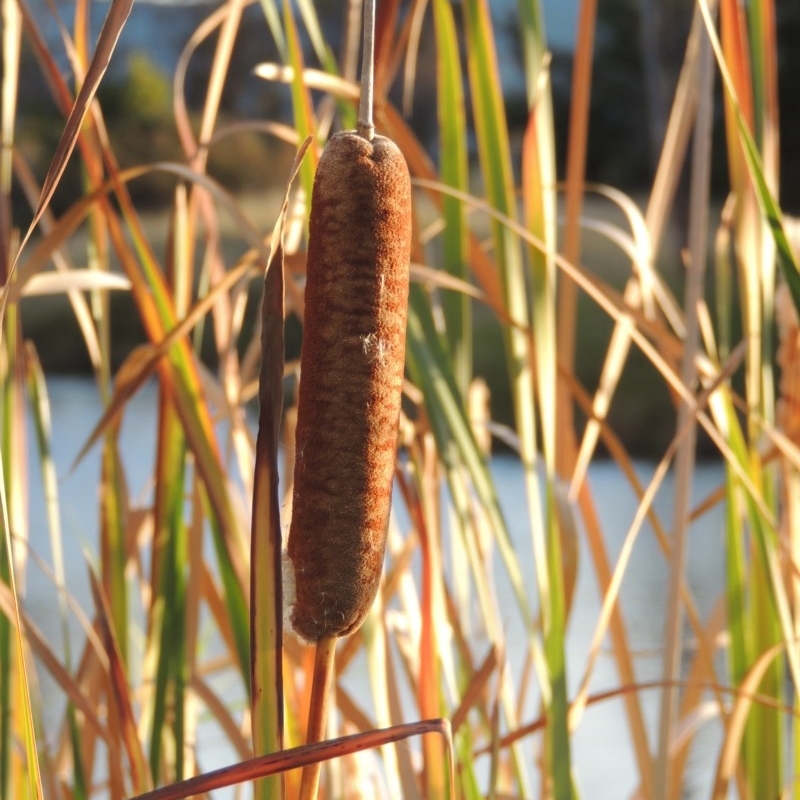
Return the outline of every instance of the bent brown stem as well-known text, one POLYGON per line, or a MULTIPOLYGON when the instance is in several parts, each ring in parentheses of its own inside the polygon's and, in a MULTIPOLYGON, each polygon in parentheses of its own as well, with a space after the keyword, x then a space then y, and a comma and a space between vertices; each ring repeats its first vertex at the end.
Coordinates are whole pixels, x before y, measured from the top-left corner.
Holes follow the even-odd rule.
MULTIPOLYGON (((328 636, 317 641, 308 720, 306 744, 319 742, 324 739, 330 695, 332 687, 335 657, 336 637, 328 636)), ((321 760, 308 765, 303 770, 299 795, 299 800, 316 800, 322 764, 321 760)))

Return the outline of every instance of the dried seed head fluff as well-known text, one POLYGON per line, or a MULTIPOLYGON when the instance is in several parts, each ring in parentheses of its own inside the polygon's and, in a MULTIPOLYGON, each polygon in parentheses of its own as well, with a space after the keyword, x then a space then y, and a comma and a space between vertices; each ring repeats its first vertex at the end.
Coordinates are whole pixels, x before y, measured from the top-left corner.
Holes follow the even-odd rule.
POLYGON ((289 535, 287 596, 294 584, 294 602, 288 609, 290 625, 300 637, 312 643, 329 636, 345 636, 358 628, 372 605, 380 581, 389 516, 404 363, 411 232, 410 180, 405 160, 392 140, 376 135, 371 141, 351 131, 333 135, 320 160, 312 194, 297 424, 293 508, 289 535))

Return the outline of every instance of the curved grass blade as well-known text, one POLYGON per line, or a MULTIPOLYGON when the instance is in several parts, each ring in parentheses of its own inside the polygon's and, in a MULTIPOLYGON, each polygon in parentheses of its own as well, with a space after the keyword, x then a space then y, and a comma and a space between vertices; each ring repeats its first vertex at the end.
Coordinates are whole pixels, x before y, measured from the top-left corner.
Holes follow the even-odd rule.
POLYGON ((728 787, 739 768, 739 753, 743 743, 757 690, 777 657, 781 654, 787 644, 782 642, 763 652, 748 671, 737 688, 737 696, 732 709, 717 763, 712 796, 713 800, 724 800, 728 795, 728 787))
MULTIPOLYGON (((243 10, 246 4, 244 0, 227 0, 223 5, 225 13, 222 17, 213 60, 210 68, 199 134, 200 142, 208 142, 211 138, 218 119, 223 90, 242 17, 243 10)), ((204 171, 208 154, 207 149, 201 147, 193 156, 193 165, 204 171)))
POLYGON ((25 752, 36 764, 30 785, 24 782, 24 776, 14 752, 17 734, 27 744, 33 741, 34 724, 30 700, 29 683, 24 657, 25 643, 20 614, 17 571, 24 570, 23 556, 24 552, 12 536, 26 543, 28 535, 28 524, 25 512, 27 500, 27 447, 26 426, 18 424, 25 419, 24 374, 21 326, 17 306, 10 306, 0 322, 2 328, 0 370, 0 502, 2 513, 2 549, 0 553, 0 584, 7 586, 13 598, 13 615, 0 617, 0 707, 5 713, 0 714, 0 793, 30 790, 39 779, 35 747, 25 752), (9 712, 15 706, 22 710, 19 718, 9 712))
POLYGON ((123 27, 133 6, 133 0, 112 0, 98 38, 95 51, 62 133, 52 161, 43 183, 42 192, 34 217, 23 240, 23 247, 29 238, 53 195, 76 143, 82 124, 99 85, 110 61, 123 27))

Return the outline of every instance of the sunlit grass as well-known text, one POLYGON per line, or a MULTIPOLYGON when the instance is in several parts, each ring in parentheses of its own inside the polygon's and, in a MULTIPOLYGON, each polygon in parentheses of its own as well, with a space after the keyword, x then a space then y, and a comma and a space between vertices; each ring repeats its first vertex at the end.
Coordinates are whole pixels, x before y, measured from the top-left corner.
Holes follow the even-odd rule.
POLYGON ((238 122, 221 123, 220 110, 245 3, 231 0, 209 14, 186 45, 175 74, 173 112, 183 159, 121 170, 95 93, 130 8, 115 0, 95 50, 84 35, 88 4, 80 0, 64 52, 52 53, 26 8, 3 0, 0 413, 3 544, 0 553, 0 797, 177 797, 257 780, 260 797, 298 796, 301 766, 323 759, 321 797, 590 797, 575 746, 588 712, 618 699, 628 735, 614 743, 626 768, 616 797, 634 783, 641 798, 681 798, 693 745, 713 728, 717 750, 707 758, 711 798, 800 797, 794 774, 798 751, 798 469, 795 368, 800 279, 777 197, 777 80, 773 2, 698 2, 656 174, 643 208, 614 187, 587 187, 584 177, 596 5, 581 3, 563 190, 557 183, 547 43, 537 0, 520 0, 518 18, 529 114, 519 153, 511 148, 488 0, 421 4, 406 15, 386 1, 377 31, 375 113, 378 130, 396 141, 408 161, 416 197, 405 393, 393 515, 381 593, 361 632, 338 644, 327 743, 305 747, 314 653, 281 632, 278 533, 290 520, 296 362, 284 362, 284 317, 302 320, 307 201, 319 153, 332 127, 353 125, 359 14, 352 13, 342 53, 324 41, 313 2, 262 3, 264 36, 274 36, 282 63, 253 65, 261 79, 290 87, 286 118, 240 122, 297 157, 292 174, 274 174, 262 198, 237 197, 207 174, 215 148, 235 147, 238 122), (26 309, 45 293, 67 295, 104 409, 85 443, 99 452, 96 505, 85 512, 100 532, 89 553, 62 527, 63 493, 53 456, 47 374, 26 335, 26 309), (640 355, 649 360, 677 411, 674 435, 646 485, 609 422, 626 368, 640 355), (619 600, 645 521, 655 534, 668 578, 658 677, 645 682, 619 600), (49 173, 36 176, 15 142, 21 42, 33 50, 65 124, 49 173), (472 413, 475 309, 498 320, 504 352, 495 354, 511 388, 513 431, 472 413), (44 486, 58 640, 48 640, 29 618, 26 584, 42 555, 30 551, 29 482, 35 472, 44 486), (705 619, 687 579, 688 538, 709 508, 723 510, 725 587, 705 619), (119 435, 132 396, 155 384, 149 494, 134 495, 119 435), (603 528, 589 470, 601 441, 639 505, 623 538, 603 528), (439 161, 434 160, 389 98, 395 86, 413 91, 421 69, 436 69, 439 161), (525 545, 512 536, 485 444, 487 428, 516 453, 523 478, 525 545), (165 236, 155 232, 128 187, 156 170, 176 183, 165 236), (577 376, 583 302, 607 317, 611 336, 591 347, 603 353, 597 386, 583 386, 577 376), (578 570, 599 587, 591 630, 577 663, 565 656, 578 570), (721 76, 730 193, 723 205, 709 193, 715 75, 721 76), (126 292, 146 338, 118 366, 113 365, 110 292, 126 292), (696 510, 691 492, 700 431, 724 461, 722 486, 696 510), (214 41, 203 108, 189 114, 183 92, 187 66, 206 39, 214 41), (683 165, 689 164, 691 224, 680 254, 666 233, 683 165), (56 214, 49 205, 69 157, 81 167, 83 193, 56 214), (230 770, 207 774, 209 728, 236 760, 230 770), (45 731, 40 687, 48 679, 64 706, 57 726, 45 731), (421 26, 432 25, 436 64, 415 62, 421 26), (598 664, 607 650, 617 678, 614 688, 597 693, 598 664), (597 217, 588 189, 620 209, 613 219, 597 217), (653 503, 671 471, 670 514, 658 514, 653 503), (64 563, 86 562, 83 586, 70 586, 64 563), (80 82, 71 84, 56 66, 64 56, 80 82), (266 297, 261 315, 252 314, 253 289, 266 297), (685 274, 683 298, 673 297, 674 275, 685 274), (29 206, 12 208, 14 180, 29 206), (258 433, 250 423, 255 398, 261 407, 258 433), (714 272, 714 295, 706 296, 705 268, 714 272), (30 230, 14 229, 13 220, 34 217, 30 230), (615 275, 600 269, 613 250, 615 275), (772 371, 776 344, 782 379, 772 371))

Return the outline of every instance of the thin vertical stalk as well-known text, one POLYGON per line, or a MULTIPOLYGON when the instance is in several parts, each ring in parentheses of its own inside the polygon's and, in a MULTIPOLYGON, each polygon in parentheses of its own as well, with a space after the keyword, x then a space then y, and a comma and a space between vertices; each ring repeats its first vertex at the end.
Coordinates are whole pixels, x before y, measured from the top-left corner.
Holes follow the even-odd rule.
POLYGON ((155 612, 152 622, 150 647, 155 648, 157 668, 155 673, 153 723, 150 745, 150 767, 155 780, 162 769, 164 747, 169 733, 175 745, 174 780, 184 778, 183 769, 184 743, 180 734, 184 716, 185 676, 183 670, 188 661, 185 646, 186 622, 186 590, 187 532, 183 518, 186 445, 169 386, 161 386, 159 403, 156 477, 156 494, 154 506, 154 539, 152 577, 154 592, 152 607, 155 612))
MULTIPOLYGON (((443 632, 441 628, 442 615, 440 611, 442 604, 440 579, 443 570, 439 521, 440 515, 437 473, 439 463, 436 456, 433 436, 426 436, 422 443, 422 465, 421 473, 422 493, 424 506, 418 526, 421 552, 420 596, 421 625, 420 630, 420 671, 417 692, 419 709, 423 718, 434 718, 441 713, 442 701, 439 691, 442 670, 437 645, 443 632)), ((440 742, 429 736, 422 742, 425 762, 424 775, 425 797, 445 797, 445 780, 443 755, 440 742)))
MULTIPOLYGON (((55 582, 57 593, 58 614, 60 618, 64 667, 71 672, 73 668, 72 645, 70 639, 68 597, 64 558, 63 536, 60 519, 60 505, 58 491, 58 480, 52 450, 52 428, 50 406, 45 378, 37 353, 32 344, 28 343, 25 352, 25 365, 29 399, 36 437, 42 484, 44 492, 55 582)), ((88 793, 85 780, 80 742, 80 727, 74 705, 70 699, 65 710, 72 748, 73 772, 73 790, 76 798, 86 797, 88 793)))
MULTIPOLYGON (((288 48, 288 59, 293 71, 293 78, 291 84, 292 108, 295 128, 301 141, 305 140, 308 136, 313 136, 315 143, 318 135, 310 91, 307 86, 303 75, 304 67, 304 57, 291 3, 284 0, 283 5, 284 25, 288 48)), ((307 158, 302 162, 300 174, 301 182, 308 203, 310 202, 318 158, 318 147, 312 146, 307 158)))
POLYGON ((565 639, 569 600, 565 583, 565 554, 575 547, 570 528, 561 526, 556 503, 560 424, 571 425, 571 415, 562 420, 557 404, 558 386, 556 318, 556 270, 553 256, 556 246, 555 154, 553 117, 549 65, 545 52, 544 30, 539 2, 519 2, 522 21, 529 109, 529 117, 523 142, 522 165, 523 196, 526 227, 546 246, 544 251, 537 247, 528 247, 531 279, 531 302, 529 313, 533 328, 531 360, 535 367, 534 385, 539 406, 542 449, 546 477, 543 528, 545 548, 548 596, 542 599, 544 647, 551 695, 546 709, 550 719, 545 738, 546 784, 551 782, 555 796, 565 799, 573 793, 571 768, 565 639))
MULTIPOLYGON (((564 234, 563 256, 573 265, 579 262, 581 245, 580 220, 583 201, 590 97, 594 48, 597 0, 582 0, 580 8, 571 94, 566 174, 566 220, 564 234)), ((577 288, 572 280, 562 274, 559 289, 557 322, 558 362, 570 374, 573 368, 576 344, 577 306, 577 288)), ((570 476, 575 457, 573 409, 568 383, 559 378, 557 402, 560 415, 559 434, 564 440, 557 444, 557 460, 559 475, 570 476)))
MULTIPOLYGON (((334 677, 334 672, 336 645, 336 637, 329 636, 322 639, 316 644, 314 667, 306 739, 306 744, 323 741, 334 677)), ((299 796, 299 800, 316 800, 322 765, 322 761, 314 761, 303 769, 299 796)))
POLYGON ((23 351, 19 307, 15 304, 5 309, 6 313, 0 320, 0 456, 0 535, 0 583, 9 589, 13 599, 14 615, 0 614, 0 796, 42 797, 38 759, 25 654, 26 646, 19 605, 19 587, 24 584, 24 549, 20 544, 27 540, 27 470, 25 426, 19 422, 25 419, 23 351), (18 751, 21 740, 26 759, 18 751))
MULTIPOLYGON (((280 510, 278 459, 283 398, 285 289, 283 254, 283 237, 290 189, 311 139, 307 139, 296 155, 279 216, 272 235, 270 259, 265 272, 261 316, 261 364, 259 378, 259 418, 254 471, 251 531, 250 578, 250 676, 253 749, 256 754, 276 752, 284 748, 283 624, 282 545, 280 510)), ((273 800, 284 797, 285 787, 282 776, 278 775, 255 783, 255 795, 260 800, 273 800)))
POLYGON ((374 99, 374 63, 375 41, 375 0, 364 0, 363 45, 361 75, 361 86, 357 130, 358 134, 369 141, 373 141, 374 133, 373 109, 374 99))
MULTIPOLYGON (((0 552, 0 583, 11 587, 16 598, 13 564, 14 549, 12 539, 17 495, 14 485, 21 479, 20 471, 25 465, 17 462, 12 420, 15 412, 15 386, 14 351, 16 347, 17 307, 13 306, 7 309, 3 321, 2 345, 5 351, 2 360, 5 366, 2 375, 0 411, 0 431, 2 470, 4 481, 2 489, 4 505, 3 548, 0 552)), ((16 652, 12 621, 6 615, 0 615, 0 796, 8 796, 16 790, 12 777, 12 752, 14 737, 13 717, 11 713, 13 696, 17 685, 16 652)))
MULTIPOLYGON (((0 88, 0 268, 0 286, 6 286, 9 276, 9 265, 12 259, 11 224, 11 206, 12 162, 17 104, 21 31, 21 16, 16 0, 3 0, 0 10, 2 14, 2 84, 0 88)), ((0 309, 0 322, 2 319, 2 309, 0 309)))
POLYGON ((104 437, 101 458, 100 491, 100 546, 103 584, 111 609, 112 617, 123 660, 127 664, 129 607, 126 580, 127 544, 125 540, 125 487, 116 438, 119 429, 113 425, 104 437))
MULTIPOLYGON (((434 0, 433 9, 437 48, 437 98, 439 129, 440 174, 443 182, 461 191, 468 191, 468 165, 464 89, 458 41, 452 8, 448 0, 434 0)), ((446 292, 442 298, 442 307, 457 386, 463 398, 466 398, 472 377, 472 361, 473 357, 471 299, 463 292, 446 292)), ((469 279, 469 264, 466 220, 462 201, 446 195, 442 201, 442 214, 445 226, 442 236, 442 256, 444 268, 451 274, 464 280, 469 279)))
MULTIPOLYGON (((669 585, 666 603, 667 612, 662 671, 664 686, 661 697, 658 750, 654 786, 656 800, 663 800, 670 795, 670 749, 675 730, 677 701, 676 683, 679 679, 682 655, 682 626, 684 612, 681 591, 686 558, 688 531, 688 515, 693 477, 696 445, 696 408, 685 400, 679 407, 677 431, 687 430, 677 452, 669 585)), ((707 254, 707 235, 710 182, 710 149, 713 118, 713 58, 709 40, 707 35, 701 37, 699 59, 699 102, 694 134, 690 207, 689 251, 690 259, 685 294, 686 333, 682 357, 681 378, 684 385, 690 387, 696 384, 695 365, 700 343, 699 315, 697 311, 702 300, 707 254)))
MULTIPOLYGON (((15 501, 14 484, 22 478, 24 464, 15 463, 16 451, 11 440, 14 427, 11 421, 15 412, 15 352, 17 348, 17 320, 16 307, 6 308, 7 289, 11 271, 12 254, 11 229, 11 213, 12 157, 14 141, 17 96, 20 35, 20 16, 17 4, 12 0, 3 0, 1 9, 3 26, 2 85, 2 103, 0 107, 0 216, 0 288, 3 292, 0 304, 0 417, 1 466, 0 491, 3 508, 3 540, 0 552, 0 582, 13 588, 13 545, 11 539, 15 501)), ((15 689, 17 671, 14 664, 15 652, 12 621, 4 615, 0 615, 0 795, 7 796, 14 791, 11 775, 11 758, 14 736, 11 699, 15 689)))

